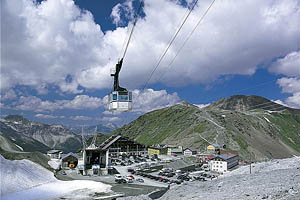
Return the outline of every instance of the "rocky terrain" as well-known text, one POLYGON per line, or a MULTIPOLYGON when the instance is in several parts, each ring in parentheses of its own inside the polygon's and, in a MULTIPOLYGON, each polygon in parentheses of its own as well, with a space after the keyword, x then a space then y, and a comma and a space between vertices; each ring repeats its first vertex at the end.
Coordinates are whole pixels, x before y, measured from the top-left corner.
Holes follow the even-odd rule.
MULTIPOLYGON (((244 166, 234 171, 230 172, 227 175, 211 181, 203 182, 188 182, 183 185, 174 185, 159 199, 164 200, 179 200, 183 199, 196 200, 216 199, 217 200, 234 200, 271 199, 276 200, 283 199, 296 200, 300 199, 300 157, 287 158, 289 159, 274 160, 267 162, 257 163, 252 165, 252 174, 249 173, 249 166, 244 166)), ((141 196, 120 198, 124 200, 150 200, 147 194, 141 196)))
POLYGON ((113 133, 120 133, 125 136, 135 139, 139 142, 149 145, 156 144, 170 144, 181 145, 185 147, 192 147, 200 151, 204 151, 208 144, 215 143, 221 145, 225 144, 227 148, 239 151, 240 156, 244 159, 261 160, 276 158, 285 158, 300 154, 300 110, 290 108, 280 105, 262 97, 254 96, 249 96, 237 95, 226 99, 222 99, 211 104, 211 105, 201 109, 194 105, 185 102, 169 107, 147 113, 130 123, 114 131, 113 133))
MULTIPOLYGON (((118 128, 118 126, 116 124, 112 123, 108 123, 106 124, 101 124, 95 125, 84 127, 83 132, 83 134, 92 134, 99 133, 108 134, 112 132, 114 130, 118 128)), ((73 126, 69 128, 72 131, 77 134, 82 134, 82 126, 73 126)))
POLYGON ((81 137, 75 134, 61 125, 49 125, 41 123, 28 120, 18 115, 10 115, 0 120, 0 126, 1 134, 13 141, 16 144, 21 147, 23 151, 29 152, 36 151, 45 152, 50 149, 60 149, 65 152, 69 152, 71 151, 75 152, 79 150, 81 146, 81 137))

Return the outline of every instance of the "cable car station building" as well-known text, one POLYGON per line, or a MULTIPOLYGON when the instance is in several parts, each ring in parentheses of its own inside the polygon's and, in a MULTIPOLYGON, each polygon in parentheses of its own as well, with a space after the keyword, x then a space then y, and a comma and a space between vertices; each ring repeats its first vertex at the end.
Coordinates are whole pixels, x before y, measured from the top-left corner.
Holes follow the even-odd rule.
POLYGON ((122 137, 121 135, 113 135, 101 144, 99 145, 95 144, 95 139, 88 147, 84 148, 83 153, 83 175, 108 175, 108 167, 111 162, 111 158, 117 158, 127 156, 125 157, 131 156, 135 156, 142 155, 147 153, 147 146, 136 142, 126 137, 122 137))

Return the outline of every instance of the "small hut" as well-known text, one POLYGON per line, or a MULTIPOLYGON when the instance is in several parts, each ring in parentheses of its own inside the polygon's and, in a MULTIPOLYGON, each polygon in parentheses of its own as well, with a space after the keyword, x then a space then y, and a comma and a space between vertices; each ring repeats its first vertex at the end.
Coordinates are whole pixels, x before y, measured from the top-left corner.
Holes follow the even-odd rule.
POLYGON ((69 153, 67 154, 63 156, 62 156, 61 160, 61 164, 62 168, 75 168, 78 164, 78 156, 74 153, 69 153))

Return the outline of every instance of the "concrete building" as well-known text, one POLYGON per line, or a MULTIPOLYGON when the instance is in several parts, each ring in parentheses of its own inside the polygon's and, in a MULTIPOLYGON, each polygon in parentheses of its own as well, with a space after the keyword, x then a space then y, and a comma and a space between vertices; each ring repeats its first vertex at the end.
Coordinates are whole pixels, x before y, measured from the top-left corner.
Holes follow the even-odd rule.
POLYGON ((218 152, 220 148, 218 144, 212 144, 208 146, 207 147, 207 151, 213 153, 217 152, 217 150, 218 152))
POLYGON ((120 135, 113 135, 101 144, 96 144, 96 139, 93 139, 92 143, 88 147, 84 148, 83 153, 83 174, 85 175, 89 174, 106 175, 108 172, 108 167, 111 162, 111 158, 118 158, 124 156, 135 156, 145 154, 147 153, 145 145, 135 142, 135 141, 120 135))
POLYGON ((186 148, 186 150, 185 148, 183 152, 184 156, 190 156, 198 154, 197 153, 197 151, 195 149, 191 148, 186 148))
POLYGON ((226 172, 233 167, 238 165, 238 155, 236 154, 232 154, 228 153, 230 154, 224 154, 218 155, 215 157, 211 159, 210 164, 210 170, 213 171, 217 172, 222 174, 226 172))
POLYGON ((182 155, 183 153, 183 147, 182 146, 178 146, 175 148, 171 149, 171 155, 182 155))
POLYGON ((52 159, 60 159, 62 155, 63 152, 60 150, 51 150, 47 152, 47 155, 52 159))
POLYGON ((148 154, 151 155, 171 155, 171 148, 165 147, 158 147, 150 146, 152 147, 148 147, 148 154))

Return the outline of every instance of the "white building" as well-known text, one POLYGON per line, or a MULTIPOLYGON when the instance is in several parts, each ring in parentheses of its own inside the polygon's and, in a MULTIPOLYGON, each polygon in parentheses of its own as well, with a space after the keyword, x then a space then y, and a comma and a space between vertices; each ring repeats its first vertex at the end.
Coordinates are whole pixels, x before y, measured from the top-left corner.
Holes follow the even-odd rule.
POLYGON ((213 171, 217 172, 222 174, 228 171, 228 169, 229 169, 237 165, 238 165, 238 155, 228 153, 230 154, 222 154, 217 156, 210 161, 210 170, 213 171))
POLYGON ((198 154, 197 153, 197 151, 191 148, 186 148, 183 152, 185 157, 186 156, 190 156, 198 154))
POLYGON ((51 150, 47 152, 47 155, 52 159, 60 159, 62 155, 63 152, 59 150, 51 150))

